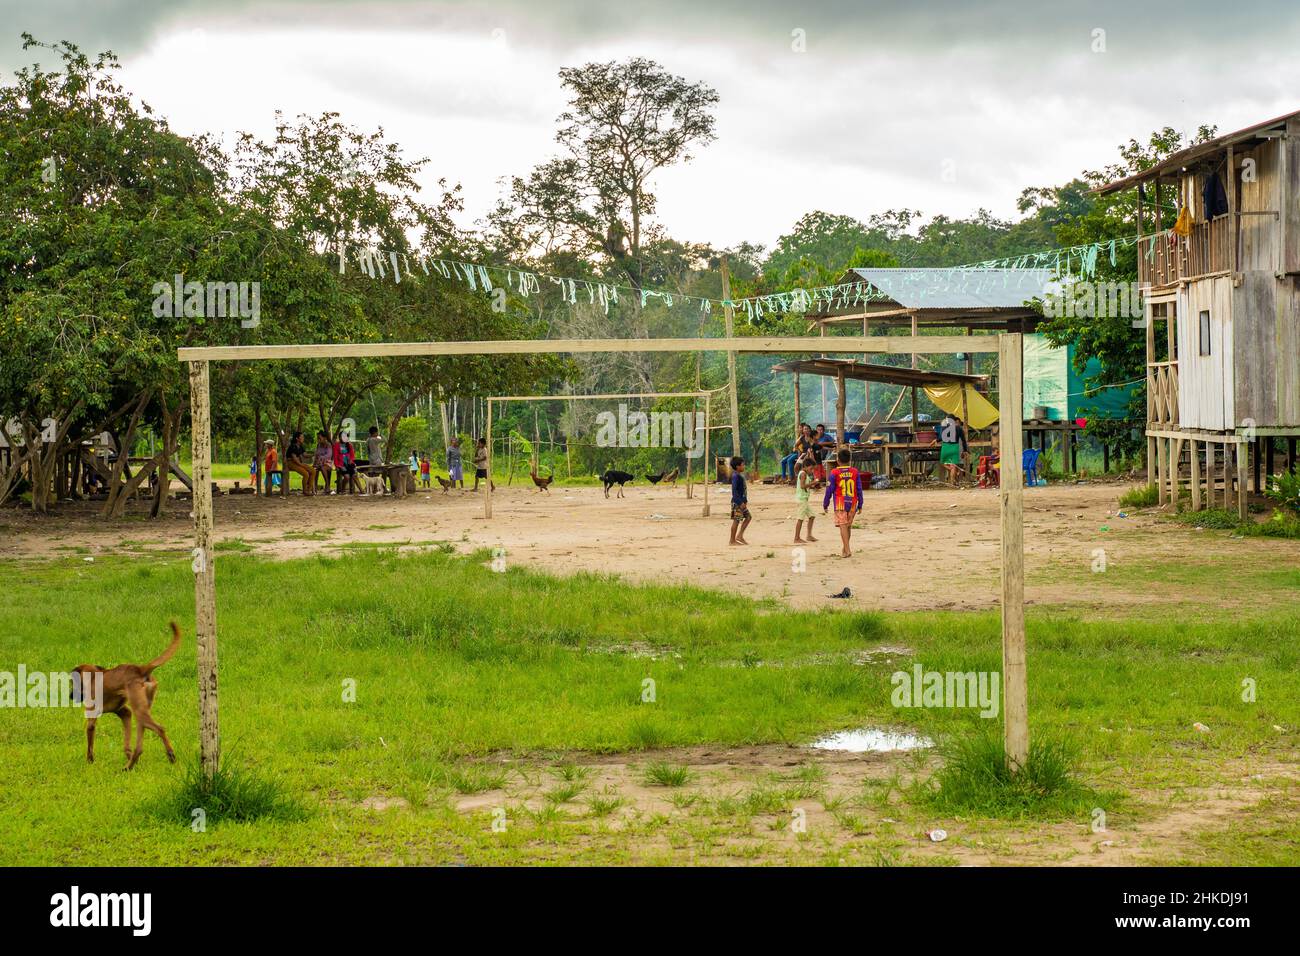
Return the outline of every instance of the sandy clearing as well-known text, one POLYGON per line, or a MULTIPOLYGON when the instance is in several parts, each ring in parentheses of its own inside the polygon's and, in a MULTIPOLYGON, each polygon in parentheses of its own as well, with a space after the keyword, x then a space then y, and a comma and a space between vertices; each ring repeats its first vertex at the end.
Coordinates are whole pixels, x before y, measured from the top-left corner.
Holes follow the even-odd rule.
MULTIPOLYGON (((401 547, 446 540, 462 550, 504 547, 507 560, 554 573, 603 572, 634 581, 680 582, 784 601, 795 607, 847 606, 885 610, 985 609, 997 606, 999 557, 998 498, 994 490, 930 487, 871 492, 854 534, 854 558, 841 560, 832 522, 820 517, 814 528, 819 540, 798 550, 793 541, 794 505, 789 487, 751 485, 752 524, 747 548, 728 546, 729 506, 725 488, 714 488, 711 517, 702 517, 702 488, 689 500, 683 488, 653 488, 644 484, 628 486, 626 497, 605 499, 600 488, 560 486, 545 494, 518 485, 497 488, 493 519, 483 519, 481 499, 467 492, 420 492, 404 499, 343 496, 272 498, 221 496, 216 505, 217 541, 238 538, 273 558, 340 553, 341 545, 379 543, 401 547), (845 603, 826 599, 847 585, 855 596, 845 603)), ((1300 542, 1231 538, 1168 525, 1149 512, 1119 518, 1117 500, 1127 484, 1088 482, 1026 489, 1027 604, 1156 605, 1188 599, 1182 590, 1154 585, 1128 592, 1087 573, 1099 547, 1111 563, 1192 555, 1230 565, 1240 557, 1294 562, 1300 557, 1300 542)), ((138 513, 110 523, 97 518, 91 505, 65 505, 57 516, 38 517, 14 508, 0 512, 0 557, 44 557, 119 551, 189 551, 192 535, 187 502, 172 502, 163 518, 151 522, 138 513)))

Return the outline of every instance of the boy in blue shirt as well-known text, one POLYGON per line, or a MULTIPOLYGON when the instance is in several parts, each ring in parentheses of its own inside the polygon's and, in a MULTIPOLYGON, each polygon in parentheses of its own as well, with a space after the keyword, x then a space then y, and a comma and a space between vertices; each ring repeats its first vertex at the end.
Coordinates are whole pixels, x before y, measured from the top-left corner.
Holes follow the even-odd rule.
POLYGON ((747 489, 744 474, 745 462, 741 456, 733 456, 730 460, 732 474, 731 479, 731 520, 730 545, 748 545, 743 535, 752 518, 747 505, 747 489))

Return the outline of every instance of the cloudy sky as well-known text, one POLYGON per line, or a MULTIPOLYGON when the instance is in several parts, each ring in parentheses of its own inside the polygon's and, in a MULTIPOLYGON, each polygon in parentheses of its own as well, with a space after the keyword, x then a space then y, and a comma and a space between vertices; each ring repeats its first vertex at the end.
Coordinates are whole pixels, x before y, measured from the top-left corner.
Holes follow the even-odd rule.
POLYGON ((290 115, 333 110, 363 129, 381 126, 412 155, 430 157, 429 180, 442 176, 465 187, 468 226, 500 195, 499 178, 526 171, 553 151, 554 120, 565 102, 555 73, 561 67, 642 54, 719 91, 717 139, 690 164, 665 173, 658 182, 661 221, 673 237, 725 246, 746 240, 770 244, 808 210, 819 209, 863 217, 895 206, 962 217, 981 207, 1011 218, 1022 187, 1058 183, 1115 159, 1117 144, 1167 124, 1189 132, 1206 122, 1226 131, 1300 107, 1300 9, 1295 0, 1153 3, 996 0, 802 0, 462 0, 455 2, 300 0, 0 0, 0 68, 6 73, 34 57, 20 50, 24 29, 44 40, 70 39, 89 52, 112 48, 123 61, 127 86, 184 132, 269 132, 276 108, 290 115))

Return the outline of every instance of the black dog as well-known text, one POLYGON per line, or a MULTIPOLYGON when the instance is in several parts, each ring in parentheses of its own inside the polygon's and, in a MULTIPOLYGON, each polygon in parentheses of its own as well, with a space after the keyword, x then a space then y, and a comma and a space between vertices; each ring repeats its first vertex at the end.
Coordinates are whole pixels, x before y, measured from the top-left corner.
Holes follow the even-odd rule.
POLYGON ((604 487, 604 493, 606 498, 610 497, 609 492, 611 487, 616 484, 619 486, 617 497, 624 498, 623 489, 624 484, 634 480, 634 476, 626 472, 610 469, 602 476, 602 480, 604 487))

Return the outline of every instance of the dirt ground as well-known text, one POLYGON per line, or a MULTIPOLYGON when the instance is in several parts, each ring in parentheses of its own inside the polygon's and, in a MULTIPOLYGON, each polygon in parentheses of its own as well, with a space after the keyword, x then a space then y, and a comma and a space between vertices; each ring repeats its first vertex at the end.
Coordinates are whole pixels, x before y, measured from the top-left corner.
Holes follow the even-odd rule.
MULTIPOLYGON (((605 499, 599 487, 556 487, 545 494, 518 484, 496 489, 493 519, 484 519, 481 497, 468 492, 421 491, 407 498, 339 496, 272 498, 224 495, 216 500, 216 541, 237 539, 271 557, 340 553, 360 542, 414 547, 446 540, 462 550, 504 547, 506 560, 561 574, 584 570, 611 573, 633 581, 671 581, 784 600, 795 607, 826 606, 828 595, 850 587, 853 607, 884 610, 995 608, 999 594, 999 502, 996 490, 929 487, 869 492, 853 535, 854 557, 840 559, 837 532, 829 518, 819 517, 813 529, 818 540, 797 551, 793 539, 794 499, 790 487, 751 484, 749 547, 728 547, 729 497, 724 485, 710 491, 711 516, 702 517, 703 487, 655 488, 643 482, 628 486, 624 498, 605 499)), ((1127 484, 1087 481, 1025 490, 1026 603, 1091 606, 1101 601, 1094 577, 1087 573, 1100 547, 1113 567, 1130 561, 1173 560, 1192 554, 1230 566, 1235 559, 1296 561, 1300 542, 1199 535, 1195 529, 1169 525, 1151 513, 1120 516, 1117 501, 1127 484)), ((0 557, 44 557, 117 551, 188 550, 193 544, 188 501, 171 501, 164 519, 149 521, 140 510, 114 523, 98 519, 93 503, 65 504, 53 519, 41 519, 19 510, 0 511, 0 557)), ((1147 582, 1128 593, 1108 579, 1104 597, 1106 606, 1153 605, 1187 599, 1185 591, 1147 582)))
MULTIPOLYGON (((566 753, 547 763, 506 755, 484 758, 484 764, 506 774, 502 788, 451 799, 460 814, 481 818, 497 812, 510 819, 545 810, 553 804, 557 765, 579 768, 581 786, 572 797, 554 804, 560 819, 583 819, 595 798, 614 801, 604 829, 586 840, 595 844, 620 831, 657 819, 729 821, 707 838, 689 842, 642 834, 636 845, 634 862, 643 857, 682 863, 734 866, 760 858, 806 863, 822 854, 883 854, 895 863, 978 866, 1005 865, 1131 866, 1203 859, 1196 835, 1223 832, 1240 816, 1273 801, 1270 811, 1281 819, 1297 810, 1294 765, 1255 760, 1232 760, 1214 767, 1215 786, 1162 791, 1127 787, 1128 810, 1113 814, 1102 827, 1070 822, 964 820, 914 811, 901 793, 915 781, 927 778, 938 766, 935 756, 888 753, 841 753, 780 744, 734 748, 696 747, 659 750, 650 755, 566 753), (652 760, 688 768, 690 777, 682 787, 659 786, 646 779, 646 767, 652 760), (737 814, 734 804, 772 796, 782 809, 765 805, 737 814)), ((361 802, 367 809, 382 812, 409 808, 405 798, 378 794, 361 802)))

